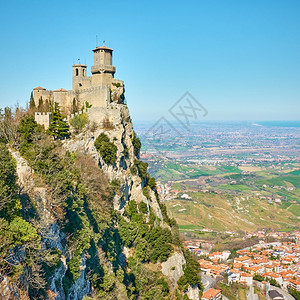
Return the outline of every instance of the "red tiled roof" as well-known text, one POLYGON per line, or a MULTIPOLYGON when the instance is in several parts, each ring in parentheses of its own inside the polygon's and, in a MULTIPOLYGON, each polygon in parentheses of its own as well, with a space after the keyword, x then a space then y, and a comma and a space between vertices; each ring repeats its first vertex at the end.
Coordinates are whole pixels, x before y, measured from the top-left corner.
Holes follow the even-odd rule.
POLYGON ((33 89, 35 90, 46 90, 46 89, 40 86, 39 86, 35 88, 33 89))
POLYGON ((205 292, 204 292, 202 297, 208 299, 210 299, 212 297, 216 297, 220 292, 221 294, 221 290, 218 290, 216 289, 211 288, 209 289, 205 292))
POLYGON ((252 277, 252 275, 248 273, 242 273, 241 276, 246 277, 252 277))
POLYGON ((289 279, 289 283, 290 282, 296 285, 300 285, 300 278, 299 278, 295 280, 293 279, 289 279))
POLYGON ((67 90, 62 88, 58 89, 53 91, 54 92, 67 92, 67 90))

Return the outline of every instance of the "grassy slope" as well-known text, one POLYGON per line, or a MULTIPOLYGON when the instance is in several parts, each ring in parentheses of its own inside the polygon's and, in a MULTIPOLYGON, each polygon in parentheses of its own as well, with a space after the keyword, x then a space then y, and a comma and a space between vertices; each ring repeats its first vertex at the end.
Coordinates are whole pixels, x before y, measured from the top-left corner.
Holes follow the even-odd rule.
POLYGON ((295 201, 299 202, 300 192, 299 188, 300 184, 299 170, 289 171, 290 167, 285 170, 272 169, 263 167, 254 167, 250 170, 248 166, 247 171, 251 171, 256 174, 241 174, 242 169, 247 167, 238 168, 233 166, 219 166, 213 167, 167 162, 160 167, 153 175, 158 179, 164 181, 171 180, 175 181, 172 189, 179 189, 189 188, 188 181, 184 182, 186 180, 190 180, 205 176, 218 177, 224 177, 228 181, 212 188, 221 191, 225 194, 239 193, 237 196, 231 195, 220 195, 197 192, 193 194, 193 201, 174 200, 167 203, 168 210, 172 216, 176 218, 179 224, 186 227, 181 230, 193 230, 204 227, 216 230, 254 230, 258 228, 266 227, 287 230, 294 226, 299 225, 300 210, 300 206, 290 203, 283 202, 282 207, 275 204, 270 204, 265 200, 260 200, 254 195, 258 192, 263 196, 271 196, 275 197, 276 194, 290 201, 295 201), (296 189, 289 191, 279 188, 273 188, 273 186, 295 187, 296 189), (232 180, 238 180, 237 184, 228 184, 232 180), (267 187, 263 187, 264 183, 267 187))
POLYGON ((281 230, 289 229, 299 222, 297 218, 299 211, 295 209, 295 212, 290 211, 292 206, 287 209, 283 209, 274 204, 269 204, 264 201, 258 199, 242 197, 227 196, 221 195, 198 192, 190 194, 194 201, 180 200, 174 200, 166 202, 168 210, 171 216, 176 218, 179 225, 187 225, 180 229, 189 229, 191 230, 204 227, 219 231, 228 230, 253 230, 264 227, 275 228, 281 230))

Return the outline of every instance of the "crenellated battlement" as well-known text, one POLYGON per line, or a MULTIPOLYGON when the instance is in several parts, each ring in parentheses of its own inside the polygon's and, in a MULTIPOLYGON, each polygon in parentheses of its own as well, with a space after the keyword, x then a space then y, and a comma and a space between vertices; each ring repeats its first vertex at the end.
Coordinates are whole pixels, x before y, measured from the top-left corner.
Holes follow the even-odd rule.
POLYGON ((35 112, 35 121, 39 124, 44 126, 46 130, 47 128, 48 130, 50 122, 52 118, 52 113, 50 112, 35 112))
POLYGON ((72 114, 68 115, 63 119, 68 122, 76 116, 85 113, 89 114, 91 110, 91 108, 86 108, 84 109, 79 111, 72 114))
POLYGON ((35 112, 35 116, 50 116, 53 114, 50 112, 35 112))

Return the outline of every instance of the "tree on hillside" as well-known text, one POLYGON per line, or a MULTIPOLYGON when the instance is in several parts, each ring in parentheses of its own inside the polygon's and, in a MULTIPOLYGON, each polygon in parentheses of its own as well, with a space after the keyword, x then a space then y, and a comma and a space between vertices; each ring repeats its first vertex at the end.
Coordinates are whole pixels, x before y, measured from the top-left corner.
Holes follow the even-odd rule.
POLYGON ((33 110, 36 108, 35 102, 34 101, 33 92, 31 92, 29 104, 29 108, 33 110))
POLYGON ((74 96, 72 103, 71 114, 74 114, 79 111, 79 107, 78 102, 75 98, 74 96))
POLYGON ((42 111, 43 107, 43 101, 42 97, 39 98, 38 111, 42 111))
POLYGON ((43 111, 45 112, 49 112, 50 110, 50 101, 51 103, 50 99, 48 99, 50 100, 46 99, 45 104, 43 106, 43 111))
POLYGON ((17 131, 17 127, 19 122, 23 117, 25 113, 24 109, 20 108, 17 106, 15 110, 13 110, 9 107, 5 107, 3 111, 0 107, 0 141, 6 143, 10 142, 14 145, 16 143, 18 136, 17 131))
POLYGON ((51 107, 52 117, 49 125, 48 132, 50 135, 54 137, 54 139, 59 139, 68 138, 70 135, 69 131, 69 127, 66 121, 63 120, 63 117, 61 113, 57 103, 54 103, 54 108, 52 105, 51 107))

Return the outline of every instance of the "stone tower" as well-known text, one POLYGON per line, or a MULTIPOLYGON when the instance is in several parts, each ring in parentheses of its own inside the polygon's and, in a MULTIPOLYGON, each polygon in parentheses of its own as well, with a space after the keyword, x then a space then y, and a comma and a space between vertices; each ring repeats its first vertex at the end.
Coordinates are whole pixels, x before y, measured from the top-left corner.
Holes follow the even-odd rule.
POLYGON ((112 82, 112 78, 114 78, 114 75, 116 71, 116 69, 112 64, 112 54, 113 50, 104 45, 100 47, 97 46, 94 50, 93 48, 94 56, 94 64, 91 68, 92 78, 92 84, 103 84, 101 85, 109 84, 112 82))
POLYGON ((72 66, 73 68, 73 73, 72 86, 72 90, 75 91, 82 87, 87 77, 87 66, 80 63, 80 62, 77 64, 72 66))

